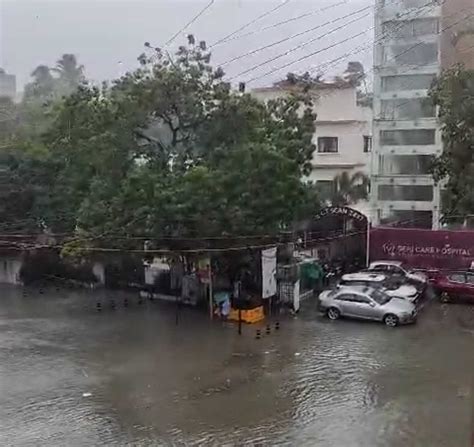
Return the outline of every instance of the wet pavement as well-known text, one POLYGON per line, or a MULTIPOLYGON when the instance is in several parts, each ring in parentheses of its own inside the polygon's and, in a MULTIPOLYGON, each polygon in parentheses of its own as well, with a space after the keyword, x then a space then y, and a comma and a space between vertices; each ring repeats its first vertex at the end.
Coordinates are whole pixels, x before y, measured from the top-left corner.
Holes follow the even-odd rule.
POLYGON ((234 325, 208 322, 206 315, 190 309, 182 310, 176 327, 174 306, 147 302, 139 306, 134 295, 128 308, 123 307, 124 293, 116 295, 118 306, 114 312, 106 305, 101 314, 95 311, 95 299, 89 292, 49 290, 42 294, 32 289, 24 297, 21 289, 2 287, 0 291, 0 446, 224 446, 245 445, 355 447, 442 446, 461 447, 470 445, 472 400, 471 385, 474 373, 474 312, 472 307, 431 303, 424 308, 417 325, 391 329, 376 323, 345 321, 330 322, 319 316, 310 303, 297 318, 283 318, 280 329, 256 341, 254 327, 245 326, 240 338, 234 325))

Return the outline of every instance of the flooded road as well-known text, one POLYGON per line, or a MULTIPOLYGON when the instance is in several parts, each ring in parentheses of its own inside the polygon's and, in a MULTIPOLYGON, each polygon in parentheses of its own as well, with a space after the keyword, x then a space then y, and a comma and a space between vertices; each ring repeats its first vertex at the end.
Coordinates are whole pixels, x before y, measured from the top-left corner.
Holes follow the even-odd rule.
POLYGON ((183 310, 176 327, 174 307, 150 302, 138 306, 136 296, 128 309, 123 308, 123 294, 118 297, 116 310, 94 311, 96 299, 87 292, 48 291, 40 295, 36 289, 23 296, 21 289, 3 287, 0 291, 0 446, 222 446, 247 445, 349 447, 469 446, 471 433, 471 385, 474 369, 474 313, 471 307, 430 304, 424 310, 417 325, 393 329, 378 324, 347 321, 331 322, 319 317, 312 306, 297 318, 282 320, 281 329, 256 341, 255 328, 246 326, 240 338, 234 325, 208 322, 205 315, 190 309, 183 310))

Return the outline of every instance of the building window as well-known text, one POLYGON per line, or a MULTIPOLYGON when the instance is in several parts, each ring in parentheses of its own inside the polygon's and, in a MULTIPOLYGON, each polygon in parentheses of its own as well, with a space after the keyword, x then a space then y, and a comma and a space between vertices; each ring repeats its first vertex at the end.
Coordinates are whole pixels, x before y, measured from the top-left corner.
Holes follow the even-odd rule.
POLYGON ((422 146, 435 144, 436 137, 436 133, 435 129, 408 129, 404 130, 382 130, 380 134, 381 145, 387 146, 405 146, 418 145, 422 146))
POLYGON ((408 99, 399 99, 381 100, 381 118, 391 120, 402 119, 415 120, 419 118, 432 118, 436 116, 436 109, 431 99, 429 98, 412 98, 408 99))
POLYGON ((318 147, 318 153, 338 153, 338 137, 318 137, 317 143, 318 147))
POLYGON ((370 136, 363 136, 363 144, 364 142, 363 151, 364 153, 368 153, 371 152, 372 148, 372 137, 370 136))
POLYGON ((441 0, 433 0, 429 1, 425 0, 382 0, 382 4, 385 6, 395 6, 398 8, 415 8, 430 7, 434 7, 440 4, 441 0))
POLYGON ((431 229, 433 222, 433 215, 432 211, 403 210, 392 210, 388 216, 382 217, 380 219, 380 224, 393 227, 406 228, 410 228, 431 229))
POLYGON ((378 192, 378 199, 382 201, 418 201, 429 202, 433 200, 433 186, 429 185, 379 185, 378 192))
POLYGON ((432 166, 433 156, 429 155, 381 155, 380 159, 381 175, 428 175, 432 166))
POLYGON ((438 34, 439 30, 439 21, 435 18, 423 18, 421 19, 410 20, 399 22, 401 21, 391 21, 383 24, 383 32, 390 38, 407 38, 438 34))
POLYGON ((390 76, 382 77, 382 91, 386 92, 401 91, 424 90, 429 90, 432 84, 435 79, 435 75, 427 74, 422 74, 420 75, 408 75, 390 76))
POLYGON ((418 66, 429 65, 433 65, 438 63, 438 43, 421 42, 415 45, 413 44, 393 45, 384 47, 384 63, 391 65, 414 65, 418 66))

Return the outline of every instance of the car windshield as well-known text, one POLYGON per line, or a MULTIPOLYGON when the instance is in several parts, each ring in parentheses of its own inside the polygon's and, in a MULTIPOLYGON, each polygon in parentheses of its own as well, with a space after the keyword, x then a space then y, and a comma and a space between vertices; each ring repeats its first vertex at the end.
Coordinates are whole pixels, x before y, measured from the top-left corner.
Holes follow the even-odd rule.
POLYGON ((374 290, 370 295, 371 298, 379 304, 383 305, 389 301, 390 301, 391 297, 377 290, 374 290))
POLYGON ((401 285, 399 281, 387 280, 386 279, 383 283, 383 287, 388 290, 393 290, 391 291, 398 289, 400 286, 401 285))
POLYGON ((345 286, 366 286, 370 285, 370 287, 379 288, 382 286, 379 282, 375 282, 368 280, 357 279, 353 280, 349 280, 345 279, 347 280, 342 280, 340 281, 340 285, 345 286))

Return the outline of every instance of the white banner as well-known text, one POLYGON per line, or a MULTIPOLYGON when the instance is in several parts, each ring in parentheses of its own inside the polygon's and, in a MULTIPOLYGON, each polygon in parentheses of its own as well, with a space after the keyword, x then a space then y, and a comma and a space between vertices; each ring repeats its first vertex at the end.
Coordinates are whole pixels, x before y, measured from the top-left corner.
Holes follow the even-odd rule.
POLYGON ((277 294, 277 283, 276 279, 277 259, 277 247, 264 250, 263 249, 261 253, 262 263, 262 298, 268 298, 273 296, 277 294))

